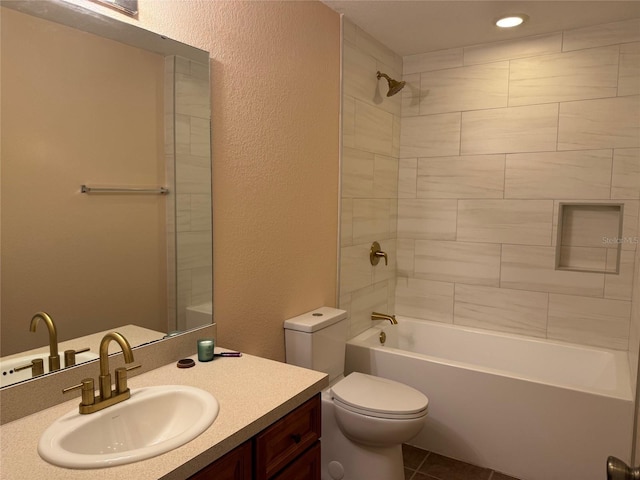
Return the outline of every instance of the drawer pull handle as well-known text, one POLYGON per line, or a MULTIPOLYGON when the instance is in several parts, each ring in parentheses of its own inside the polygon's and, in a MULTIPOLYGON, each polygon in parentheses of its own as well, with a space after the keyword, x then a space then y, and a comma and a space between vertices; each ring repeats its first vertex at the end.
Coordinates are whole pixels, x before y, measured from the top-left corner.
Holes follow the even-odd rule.
POLYGON ((291 437, 296 444, 300 443, 301 439, 301 435, 299 434, 292 434, 291 437))

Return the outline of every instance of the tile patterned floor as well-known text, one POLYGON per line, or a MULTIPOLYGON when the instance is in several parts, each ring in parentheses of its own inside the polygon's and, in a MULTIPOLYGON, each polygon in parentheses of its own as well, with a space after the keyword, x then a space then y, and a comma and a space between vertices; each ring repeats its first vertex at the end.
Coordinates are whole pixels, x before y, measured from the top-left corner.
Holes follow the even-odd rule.
POLYGON ((411 446, 407 445, 403 445, 403 452, 405 472, 405 480, 519 480, 515 478, 504 474, 446 457, 411 446))

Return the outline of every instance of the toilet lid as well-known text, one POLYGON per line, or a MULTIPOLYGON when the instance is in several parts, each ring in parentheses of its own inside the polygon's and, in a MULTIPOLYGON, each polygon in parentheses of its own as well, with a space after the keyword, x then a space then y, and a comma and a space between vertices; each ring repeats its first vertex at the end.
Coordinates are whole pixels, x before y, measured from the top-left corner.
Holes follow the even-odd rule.
POLYGON ((354 372, 335 384, 331 389, 333 398, 346 405, 354 408, 363 413, 382 414, 393 416, 402 415, 412 416, 425 411, 428 407, 428 398, 418 390, 401 383, 391 380, 360 373, 354 372))

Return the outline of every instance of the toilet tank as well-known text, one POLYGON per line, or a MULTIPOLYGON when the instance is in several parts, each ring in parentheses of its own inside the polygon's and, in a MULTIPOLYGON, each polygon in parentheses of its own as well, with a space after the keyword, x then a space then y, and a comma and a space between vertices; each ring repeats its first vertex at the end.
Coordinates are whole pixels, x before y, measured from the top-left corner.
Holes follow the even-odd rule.
POLYGON ((345 352, 347 335, 347 311, 326 307, 322 307, 317 309, 284 321, 286 359, 287 363, 327 373, 331 381, 344 373, 345 352))

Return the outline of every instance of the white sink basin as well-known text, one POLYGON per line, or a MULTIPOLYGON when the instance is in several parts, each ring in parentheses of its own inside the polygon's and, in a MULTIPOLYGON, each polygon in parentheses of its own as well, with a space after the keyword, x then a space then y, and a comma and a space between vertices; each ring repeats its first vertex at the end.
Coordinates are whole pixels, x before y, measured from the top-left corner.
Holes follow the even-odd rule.
MULTIPOLYGON (((16 372, 15 368, 23 365, 30 364, 35 359, 43 359, 44 373, 49 373, 48 357, 48 353, 25 355, 7 360, 0 361, 0 387, 8 386, 27 379, 32 378, 32 374, 31 369, 27 369, 16 372)), ((76 365, 90 360, 97 359, 100 355, 89 351, 76 354, 76 365)), ((61 357, 61 366, 64 365, 64 359, 61 357)))
POLYGON ((192 440, 208 428, 219 414, 219 402, 209 393, 198 388, 178 385, 164 385, 133 390, 129 399, 93 414, 81 415, 75 410, 61 417, 44 432, 38 444, 38 453, 45 461, 59 466, 76 469, 102 468, 136 462, 167 452, 192 440))

